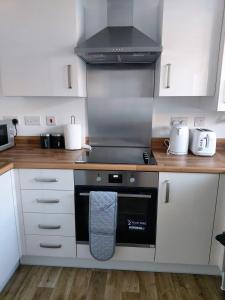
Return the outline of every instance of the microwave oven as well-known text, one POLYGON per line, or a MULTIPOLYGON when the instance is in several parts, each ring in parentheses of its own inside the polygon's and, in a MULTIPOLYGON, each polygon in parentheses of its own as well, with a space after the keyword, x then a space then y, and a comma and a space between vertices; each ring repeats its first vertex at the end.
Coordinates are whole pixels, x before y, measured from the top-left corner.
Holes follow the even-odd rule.
POLYGON ((2 151, 7 149, 13 147, 15 143, 14 142, 14 130, 13 125, 11 120, 3 120, 5 121, 0 121, 0 151, 2 151))

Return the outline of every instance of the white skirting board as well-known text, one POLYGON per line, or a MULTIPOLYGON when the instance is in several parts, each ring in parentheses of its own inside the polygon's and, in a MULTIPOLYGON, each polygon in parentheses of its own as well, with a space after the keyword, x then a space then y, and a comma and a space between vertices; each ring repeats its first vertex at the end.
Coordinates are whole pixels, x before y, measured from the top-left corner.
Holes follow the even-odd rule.
POLYGON ((221 274, 217 266, 187 265, 168 264, 139 262, 112 261, 106 262, 99 262, 94 260, 73 258, 54 258, 48 257, 26 256, 21 257, 21 264, 28 265, 58 266, 65 267, 90 268, 104 269, 127 270, 139 271, 160 272, 180 273, 193 274, 216 275, 221 275, 221 274))

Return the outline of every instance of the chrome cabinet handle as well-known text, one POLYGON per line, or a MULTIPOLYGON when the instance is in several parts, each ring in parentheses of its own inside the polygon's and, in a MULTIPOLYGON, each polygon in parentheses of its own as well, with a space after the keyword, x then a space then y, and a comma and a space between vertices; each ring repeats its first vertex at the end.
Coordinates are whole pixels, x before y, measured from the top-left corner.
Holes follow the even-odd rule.
POLYGON ((58 182, 58 179, 54 178, 36 178, 34 179, 36 182, 47 183, 54 183, 58 182))
POLYGON ((169 203, 170 197, 170 185, 169 180, 167 180, 163 183, 165 183, 165 198, 164 203, 169 203))
POLYGON ((39 224, 38 227, 40 229, 55 230, 62 228, 61 227, 61 225, 54 225, 56 226, 52 225, 45 225, 39 224))
POLYGON ((170 89, 171 87, 171 69, 172 65, 171 64, 167 64, 166 67, 166 83, 165 87, 166 89, 170 89))
POLYGON ((48 199, 50 200, 46 199, 36 199, 37 203, 44 204, 56 204, 60 202, 58 199, 48 199))
POLYGON ((72 65, 67 65, 67 69, 68 83, 68 89, 72 89, 72 65))
MULTIPOLYGON (((120 194, 119 192, 118 197, 123 198, 144 198, 151 199, 151 195, 147 195, 133 194, 120 194)), ((90 196, 90 193, 81 193, 78 195, 83 196, 90 196)))
POLYGON ((62 248, 62 245, 60 244, 50 244, 40 243, 40 247, 43 248, 54 249, 58 249, 62 248))

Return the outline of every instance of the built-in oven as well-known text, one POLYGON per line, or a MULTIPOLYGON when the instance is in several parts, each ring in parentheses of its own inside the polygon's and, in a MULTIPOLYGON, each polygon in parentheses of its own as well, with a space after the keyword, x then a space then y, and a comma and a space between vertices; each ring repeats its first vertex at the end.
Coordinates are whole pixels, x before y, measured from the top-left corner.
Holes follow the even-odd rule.
POLYGON ((116 244, 121 246, 140 247, 155 247, 156 237, 157 200, 158 184, 158 173, 144 172, 131 172, 99 171, 82 171, 75 171, 75 189, 76 233, 77 244, 87 244, 89 241, 89 233, 88 229, 89 219, 89 193, 92 191, 110 191, 117 192, 118 196, 117 228, 116 237, 116 244))

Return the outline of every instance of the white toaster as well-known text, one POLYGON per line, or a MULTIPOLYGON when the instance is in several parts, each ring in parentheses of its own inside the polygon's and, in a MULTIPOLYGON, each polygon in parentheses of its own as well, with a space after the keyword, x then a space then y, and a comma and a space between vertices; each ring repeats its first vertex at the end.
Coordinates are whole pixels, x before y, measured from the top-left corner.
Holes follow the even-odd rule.
POLYGON ((216 152, 216 133, 210 130, 206 129, 202 129, 198 128, 200 129, 194 129, 190 131, 190 139, 189 148, 191 152, 195 155, 204 156, 213 156, 216 152))

